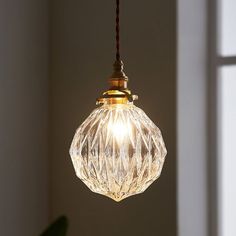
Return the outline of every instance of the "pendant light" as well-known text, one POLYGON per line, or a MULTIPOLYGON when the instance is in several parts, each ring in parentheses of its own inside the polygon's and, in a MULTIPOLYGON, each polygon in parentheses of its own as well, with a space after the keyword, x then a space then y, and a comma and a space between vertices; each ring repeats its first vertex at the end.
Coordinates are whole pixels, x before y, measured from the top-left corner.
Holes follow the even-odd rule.
POLYGON ((120 58, 119 31, 119 0, 116 0, 116 59, 114 65, 114 71, 112 75, 109 79, 110 88, 103 93, 101 97, 97 99, 97 107, 79 127, 74 136, 70 149, 70 154, 76 174, 93 192, 101 194, 111 198, 116 201, 120 201, 130 196, 144 192, 160 175, 164 162, 167 151, 159 128, 154 124, 142 110, 133 104, 134 100, 137 100, 137 96, 132 94, 127 85, 128 79, 123 70, 123 64, 120 58))

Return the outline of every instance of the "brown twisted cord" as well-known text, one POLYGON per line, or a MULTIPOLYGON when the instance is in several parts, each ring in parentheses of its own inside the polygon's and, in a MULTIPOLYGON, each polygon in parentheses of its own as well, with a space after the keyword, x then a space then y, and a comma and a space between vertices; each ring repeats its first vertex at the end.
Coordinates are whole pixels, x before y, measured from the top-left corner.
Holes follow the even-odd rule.
POLYGON ((120 32, 119 32, 120 30, 120 21, 119 17, 120 11, 120 1, 118 0, 116 0, 116 60, 119 61, 120 61, 120 34, 119 36, 120 32))
POLYGON ((120 21, 119 17, 120 11, 120 0, 116 0, 116 60, 114 64, 113 65, 114 70, 112 75, 111 78, 115 79, 119 78, 120 79, 126 79, 127 81, 128 77, 125 74, 123 70, 123 63, 120 58, 120 21))

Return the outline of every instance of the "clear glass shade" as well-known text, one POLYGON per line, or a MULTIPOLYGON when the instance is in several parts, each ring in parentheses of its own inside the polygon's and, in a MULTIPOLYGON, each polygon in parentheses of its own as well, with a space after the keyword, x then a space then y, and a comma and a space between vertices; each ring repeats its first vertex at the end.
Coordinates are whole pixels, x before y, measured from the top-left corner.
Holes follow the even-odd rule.
POLYGON ((135 194, 141 193, 147 189, 160 175, 164 162, 167 151, 159 128, 153 123, 141 109, 132 104, 115 104, 113 105, 103 105, 94 110, 81 126, 77 129, 70 149, 70 153, 75 170, 77 175, 92 191, 109 197, 116 201, 119 201, 135 194))

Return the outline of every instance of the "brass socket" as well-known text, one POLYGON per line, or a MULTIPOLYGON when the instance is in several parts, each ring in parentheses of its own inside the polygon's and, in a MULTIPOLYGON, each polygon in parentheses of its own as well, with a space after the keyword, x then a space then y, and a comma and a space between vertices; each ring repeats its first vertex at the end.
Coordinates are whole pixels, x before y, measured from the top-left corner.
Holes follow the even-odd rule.
POLYGON ((109 90, 105 91, 100 98, 98 98, 96 103, 99 104, 125 104, 133 102, 133 101, 138 99, 138 95, 132 95, 130 90, 129 90, 127 85, 128 81, 128 77, 125 74, 123 70, 123 62, 121 61, 115 61, 114 66, 114 71, 108 82, 110 86, 109 90))
POLYGON ((110 90, 111 89, 115 89, 122 90, 127 89, 127 84, 128 80, 117 78, 119 79, 113 78, 109 79, 110 90))

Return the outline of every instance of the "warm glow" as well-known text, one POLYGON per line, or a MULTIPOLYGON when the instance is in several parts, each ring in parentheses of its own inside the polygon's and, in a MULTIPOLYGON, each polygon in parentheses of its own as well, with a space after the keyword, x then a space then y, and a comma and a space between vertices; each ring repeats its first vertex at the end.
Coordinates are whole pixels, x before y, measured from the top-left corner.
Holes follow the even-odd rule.
POLYGON ((116 138, 117 142, 121 142, 125 140, 129 134, 130 136, 132 131, 132 130, 129 122, 124 122, 120 119, 114 120, 116 121, 110 120, 108 123, 108 132, 113 136, 116 138))
POLYGON ((77 130, 71 146, 70 153, 77 176, 94 192, 105 195, 116 201, 119 201, 135 194, 141 193, 154 181, 160 176, 166 154, 166 149, 159 129, 145 114, 142 110, 132 104, 117 104, 113 105, 104 105, 94 110, 81 126, 77 130))

